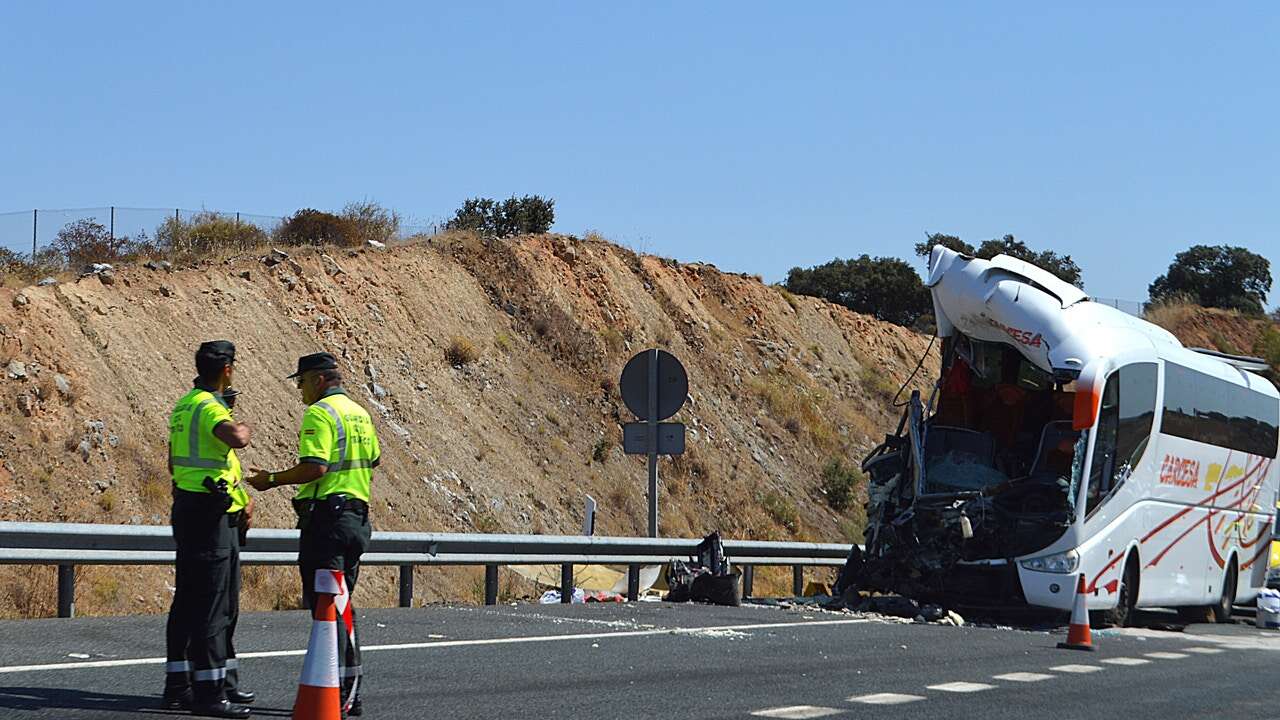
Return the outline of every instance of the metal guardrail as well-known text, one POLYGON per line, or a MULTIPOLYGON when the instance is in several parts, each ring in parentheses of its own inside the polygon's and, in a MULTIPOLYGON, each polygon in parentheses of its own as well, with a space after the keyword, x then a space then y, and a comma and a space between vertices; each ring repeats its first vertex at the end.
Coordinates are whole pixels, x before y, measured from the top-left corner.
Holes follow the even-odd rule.
MULTIPOLYGON (((693 555, 700 539, 535 535, 375 532, 362 564, 399 566, 399 606, 410 607, 413 593, 413 568, 418 565, 485 566, 485 604, 496 604, 500 566, 561 564, 561 602, 571 600, 574 564, 628 565, 628 599, 634 600, 638 594, 640 566, 666 563, 693 555)), ((74 566, 79 565, 173 565, 176 550, 169 526, 0 522, 0 564, 34 564, 58 566, 58 617, 74 616, 74 566)), ((751 596, 754 566, 792 566, 794 592, 802 593, 805 566, 843 566, 849 552, 849 545, 822 543, 726 540, 722 543, 729 561, 743 568, 743 596, 751 596)), ((298 530, 252 529, 240 555, 243 565, 296 565, 298 530)))

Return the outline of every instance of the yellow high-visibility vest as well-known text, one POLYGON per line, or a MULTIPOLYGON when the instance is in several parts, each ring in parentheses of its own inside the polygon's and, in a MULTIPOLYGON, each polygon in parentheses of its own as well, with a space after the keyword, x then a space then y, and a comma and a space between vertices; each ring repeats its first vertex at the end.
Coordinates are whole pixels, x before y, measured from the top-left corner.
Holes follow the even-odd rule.
POLYGON ((215 436, 212 431, 220 422, 233 422, 231 413, 218 396, 202 388, 194 388, 179 400, 170 416, 169 430, 170 458, 173 468, 173 483, 180 490, 197 493, 210 493, 204 482, 209 477, 215 484, 224 480, 233 501, 227 512, 236 512, 246 507, 248 496, 241 483, 241 467, 235 451, 215 436))
POLYGON ((312 462, 327 465, 327 471, 318 479, 300 486, 294 499, 316 499, 339 493, 368 502, 373 468, 380 458, 380 446, 371 418, 367 412, 338 388, 334 388, 306 409, 300 431, 299 452, 300 462, 312 462))

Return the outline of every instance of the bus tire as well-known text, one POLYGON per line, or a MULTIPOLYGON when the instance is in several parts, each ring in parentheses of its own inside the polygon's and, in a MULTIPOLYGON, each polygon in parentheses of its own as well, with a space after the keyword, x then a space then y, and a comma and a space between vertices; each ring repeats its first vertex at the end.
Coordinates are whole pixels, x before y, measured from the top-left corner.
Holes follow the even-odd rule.
POLYGON ((1105 626, 1126 627, 1132 625, 1136 617, 1136 603, 1139 586, 1139 568, 1135 556, 1131 554, 1127 560, 1118 590, 1117 604, 1114 608, 1103 611, 1103 622, 1105 626))
POLYGON ((1218 602, 1210 607, 1210 614, 1213 622, 1220 623, 1228 623, 1232 621, 1232 611, 1237 589, 1237 573, 1234 560, 1232 560, 1224 577, 1221 594, 1218 602))

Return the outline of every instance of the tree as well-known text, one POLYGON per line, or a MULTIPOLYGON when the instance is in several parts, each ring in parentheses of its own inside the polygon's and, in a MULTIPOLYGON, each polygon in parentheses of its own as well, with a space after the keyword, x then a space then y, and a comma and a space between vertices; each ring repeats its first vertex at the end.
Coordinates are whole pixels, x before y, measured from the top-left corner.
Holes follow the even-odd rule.
POLYGON ((280 242, 290 245, 329 245, 352 246, 361 244, 360 232, 357 224, 350 219, 329 213, 307 208, 298 211, 282 223, 275 231, 276 239, 280 242))
POLYGON ((491 237, 507 237, 520 234, 539 234, 548 232, 554 223, 554 200, 536 196, 512 197, 499 203, 489 198, 471 198, 466 200, 461 208, 455 211, 455 217, 446 223, 446 228, 452 230, 467 230, 491 237))
POLYGON ((1202 306, 1238 310, 1253 314, 1263 314, 1266 297, 1271 288, 1272 278, 1267 259, 1242 247, 1196 245, 1176 255, 1166 273, 1156 278, 1149 286, 1150 302, 1156 302, 1184 297, 1202 306))
POLYGON ((902 259, 863 255, 859 258, 844 260, 837 258, 825 264, 806 269, 797 267, 790 270, 784 285, 789 292, 818 297, 899 325, 910 327, 922 316, 933 311, 930 294, 913 268, 902 259))
POLYGON ((1061 255, 1049 250, 1036 252, 1009 233, 1000 238, 988 240, 976 248, 955 236, 934 233, 927 235, 926 241, 915 244, 915 252, 918 256, 928 258, 934 246, 941 245, 962 254, 983 259, 990 259, 1001 254, 1008 255, 1034 265, 1079 288, 1083 288, 1082 271, 1069 255, 1061 255))

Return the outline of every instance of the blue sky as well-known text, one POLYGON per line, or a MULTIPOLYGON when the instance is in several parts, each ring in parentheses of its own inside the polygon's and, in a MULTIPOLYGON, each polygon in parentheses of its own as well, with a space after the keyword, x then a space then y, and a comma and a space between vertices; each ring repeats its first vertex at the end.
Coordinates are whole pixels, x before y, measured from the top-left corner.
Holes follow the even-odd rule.
POLYGON ((336 210, 349 200, 371 198, 421 220, 444 218, 467 197, 537 193, 557 199, 557 231, 580 234, 590 228, 637 249, 780 279, 789 267, 861 254, 905 256, 927 231, 949 232, 975 243, 1011 232, 1031 245, 1071 253, 1084 269, 1087 290, 1099 296, 1139 299, 1176 252, 1196 243, 1243 245, 1267 256, 1280 279, 1280 5, 1260 2, 1217 7, 1188 3, 921 3, 900 11, 885 4, 553 3, 6 3, 0 11, 0 210, 108 205, 226 209, 280 215, 305 206, 336 210))

